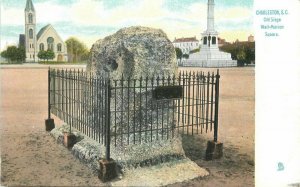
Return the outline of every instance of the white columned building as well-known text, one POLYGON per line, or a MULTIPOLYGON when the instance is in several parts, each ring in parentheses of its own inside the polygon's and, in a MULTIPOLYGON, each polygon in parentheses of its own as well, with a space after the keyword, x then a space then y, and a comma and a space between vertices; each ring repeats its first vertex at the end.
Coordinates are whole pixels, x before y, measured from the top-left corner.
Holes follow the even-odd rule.
POLYGON ((190 52, 191 51, 199 48, 199 40, 196 39, 196 37, 192 37, 188 38, 174 38, 176 39, 172 42, 175 48, 177 48, 181 49, 182 53, 185 54, 189 54, 190 52))
POLYGON ((226 53, 219 50, 218 43, 218 32, 215 30, 214 25, 214 0, 208 0, 207 17, 207 30, 202 33, 202 37, 201 46, 200 52, 195 53, 191 54, 187 60, 183 63, 183 66, 190 66, 211 67, 224 67, 237 66, 237 62, 236 60, 232 60, 231 55, 230 53, 226 53))

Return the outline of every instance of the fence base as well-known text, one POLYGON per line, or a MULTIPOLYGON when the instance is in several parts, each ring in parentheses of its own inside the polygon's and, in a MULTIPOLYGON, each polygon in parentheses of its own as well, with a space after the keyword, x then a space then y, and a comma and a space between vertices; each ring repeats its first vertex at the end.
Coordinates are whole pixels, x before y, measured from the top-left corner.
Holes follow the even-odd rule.
POLYGON ((212 141, 208 141, 207 144, 206 154, 205 159, 207 160, 220 159, 223 155, 223 143, 219 142, 212 141))
POLYGON ((50 131, 55 128, 54 119, 50 118, 45 120, 45 125, 46 131, 50 131))
POLYGON ((74 134, 66 132, 64 132, 64 143, 63 141, 64 146, 68 148, 72 148, 76 142, 76 136, 74 134))
POLYGON ((103 159, 99 161, 100 165, 100 169, 98 177, 102 182, 107 182, 112 180, 116 178, 117 176, 117 167, 116 162, 112 159, 109 160, 103 159))

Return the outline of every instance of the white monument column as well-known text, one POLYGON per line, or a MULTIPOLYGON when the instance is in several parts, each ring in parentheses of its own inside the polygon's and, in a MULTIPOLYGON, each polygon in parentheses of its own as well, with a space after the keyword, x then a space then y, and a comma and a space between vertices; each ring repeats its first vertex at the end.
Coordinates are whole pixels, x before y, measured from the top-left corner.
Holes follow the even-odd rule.
POLYGON ((215 5, 214 0, 208 0, 207 7, 207 28, 202 34, 201 47, 200 52, 191 54, 188 60, 182 65, 186 66, 190 66, 211 67, 222 67, 237 66, 237 62, 236 60, 232 60, 231 55, 230 53, 226 53, 219 50, 218 43, 218 32, 215 30, 214 25, 214 7, 215 5))
POLYGON ((214 0, 208 0, 208 4, 207 15, 207 31, 214 31, 214 0))

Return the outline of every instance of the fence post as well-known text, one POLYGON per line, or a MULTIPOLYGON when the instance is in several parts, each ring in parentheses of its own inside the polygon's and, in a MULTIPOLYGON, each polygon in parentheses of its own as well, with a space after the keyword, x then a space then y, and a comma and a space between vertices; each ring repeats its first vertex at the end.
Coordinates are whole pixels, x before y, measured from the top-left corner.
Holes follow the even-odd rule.
POLYGON ((106 108, 107 106, 106 115, 107 115, 106 118, 106 127, 105 125, 106 131, 106 160, 110 160, 110 144, 111 140, 110 133, 110 128, 111 124, 110 117, 111 112, 110 109, 111 90, 110 79, 109 75, 108 78, 106 82, 106 108))
POLYGON ((212 141, 208 141, 207 144, 206 154, 205 159, 208 160, 218 159, 222 157, 223 155, 223 144, 222 142, 218 142, 218 116, 219 98, 219 78, 220 80, 219 70, 217 70, 215 86, 215 106, 214 125, 214 140, 212 141))
MULTIPOLYGON (((51 119, 51 104, 50 100, 51 94, 50 96, 51 92, 51 88, 50 86, 51 82, 51 73, 50 68, 49 66, 48 73, 48 117, 45 121, 45 125, 46 131, 50 131, 55 128, 54 119, 51 119)), ((54 93, 55 95, 55 91, 53 89, 52 91, 54 91, 53 95, 54 93)), ((54 78, 53 80, 55 80, 54 78)))
POLYGON ((50 68, 49 66, 48 73, 48 119, 52 118, 51 117, 51 110, 50 95, 50 87, 51 81, 50 72, 50 68))
POLYGON ((116 162, 112 159, 110 157, 110 144, 111 140, 110 131, 110 123, 111 125, 110 116, 111 113, 110 108, 111 91, 110 78, 109 74, 108 72, 108 77, 105 81, 106 85, 105 86, 105 91, 106 117, 105 126, 106 132, 105 130, 106 148, 106 158, 99 161, 100 167, 99 173, 98 176, 103 182, 106 182, 111 180, 117 177, 117 166, 116 162))
POLYGON ((214 142, 217 142, 218 138, 218 116, 219 100, 219 78, 220 80, 219 70, 217 70, 216 78, 215 89, 215 108, 214 123, 214 142))

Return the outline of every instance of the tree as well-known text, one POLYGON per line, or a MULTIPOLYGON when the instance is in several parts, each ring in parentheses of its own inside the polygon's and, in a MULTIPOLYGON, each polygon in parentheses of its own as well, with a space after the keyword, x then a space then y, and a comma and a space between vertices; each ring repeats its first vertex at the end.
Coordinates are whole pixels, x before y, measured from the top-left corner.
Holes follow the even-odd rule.
POLYGON ((49 61, 47 60, 52 59, 55 57, 55 53, 51 50, 43 51, 44 50, 40 51, 39 50, 38 57, 39 58, 45 60, 49 61))
POLYGON ((70 63, 71 62, 75 62, 87 60, 89 56, 89 51, 85 45, 85 44, 80 41, 76 38, 74 37, 72 37, 66 40, 67 50, 70 63))
POLYGON ((177 59, 179 59, 181 61, 183 54, 181 49, 179 48, 175 48, 176 55, 177 59))
POLYGON ((200 51, 200 47, 195 49, 194 49, 189 52, 191 54, 196 53, 200 51))
POLYGON ((4 59, 8 59, 8 57, 7 50, 5 50, 1 52, 1 57, 6 58, 4 59))
POLYGON ((183 54, 182 57, 186 59, 188 59, 189 58, 189 54, 183 54))
POLYGON ((55 57, 55 53, 51 50, 47 50, 46 52, 46 56, 47 62, 50 58, 51 60, 55 57))
POLYGON ((18 48, 15 46, 8 46, 6 50, 1 52, 1 55, 2 57, 7 59, 9 63, 12 62, 21 62, 25 60, 26 56, 25 52, 25 48, 24 47, 20 47, 18 48))
POLYGON ((239 50, 237 54, 237 60, 243 61, 246 60, 246 54, 244 49, 243 48, 239 50))
POLYGON ((235 60, 243 61, 243 63, 250 64, 248 63, 255 62, 255 42, 236 42, 232 44, 223 45, 225 46, 220 47, 221 50, 226 52, 231 53, 232 59, 235 60))

